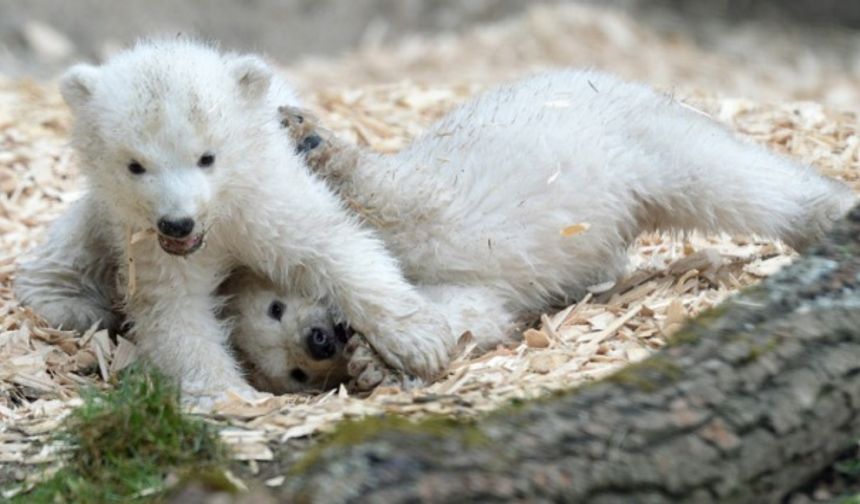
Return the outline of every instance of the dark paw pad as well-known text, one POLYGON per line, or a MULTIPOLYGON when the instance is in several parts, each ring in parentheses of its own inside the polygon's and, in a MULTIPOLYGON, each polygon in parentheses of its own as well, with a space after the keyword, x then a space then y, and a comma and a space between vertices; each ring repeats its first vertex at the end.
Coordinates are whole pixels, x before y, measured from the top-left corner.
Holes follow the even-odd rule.
POLYGON ((301 140, 303 141, 297 146, 296 152, 300 154, 308 152, 314 149, 322 143, 322 139, 319 135, 313 134, 301 140))

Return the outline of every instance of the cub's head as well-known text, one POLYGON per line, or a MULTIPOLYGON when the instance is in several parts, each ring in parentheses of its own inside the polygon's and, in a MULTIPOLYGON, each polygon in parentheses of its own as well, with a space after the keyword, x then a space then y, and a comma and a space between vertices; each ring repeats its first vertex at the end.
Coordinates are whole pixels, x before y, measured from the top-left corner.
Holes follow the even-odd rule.
POLYGON ((221 289, 229 297, 226 312, 233 320, 232 342, 247 365, 251 384, 260 389, 275 393, 331 389, 347 380, 347 362, 342 352, 352 332, 344 324, 338 324, 326 304, 307 296, 279 291, 267 280, 243 270, 233 274, 221 289))
POLYGON ((230 195, 230 183, 235 181, 236 175, 259 163, 259 156, 277 130, 276 107, 267 100, 274 74, 267 64, 255 56, 224 55, 211 48, 186 39, 144 42, 112 58, 101 66, 77 65, 68 70, 61 80, 60 89, 75 118, 72 138, 91 189, 115 211, 115 218, 135 229, 157 229, 161 247, 170 254, 187 255, 200 248, 206 231, 221 212, 229 212, 219 200, 218 206, 212 202, 230 195))

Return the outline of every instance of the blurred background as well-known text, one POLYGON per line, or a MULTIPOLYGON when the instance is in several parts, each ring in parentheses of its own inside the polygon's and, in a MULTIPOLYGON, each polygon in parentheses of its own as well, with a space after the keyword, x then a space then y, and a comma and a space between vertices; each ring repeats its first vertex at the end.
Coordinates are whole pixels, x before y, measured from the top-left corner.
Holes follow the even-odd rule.
POLYGON ((757 49, 744 34, 751 30, 770 35, 789 52, 822 52, 845 63, 847 71, 857 72, 860 44, 854 30, 860 29, 860 0, 641 0, 571 1, 555 0, 532 2, 525 0, 315 0, 115 0, 0 0, 0 73, 8 76, 27 75, 49 78, 69 63, 81 59, 98 61, 136 37, 156 33, 191 33, 221 41, 227 47, 264 52, 283 64, 291 64, 300 58, 335 55, 367 45, 389 44, 410 36, 462 32, 476 25, 502 21, 517 16, 538 4, 580 3, 607 6, 628 12, 641 22, 665 33, 676 33, 717 50, 741 54, 757 49), (724 34, 729 27, 734 35, 730 41, 724 34))

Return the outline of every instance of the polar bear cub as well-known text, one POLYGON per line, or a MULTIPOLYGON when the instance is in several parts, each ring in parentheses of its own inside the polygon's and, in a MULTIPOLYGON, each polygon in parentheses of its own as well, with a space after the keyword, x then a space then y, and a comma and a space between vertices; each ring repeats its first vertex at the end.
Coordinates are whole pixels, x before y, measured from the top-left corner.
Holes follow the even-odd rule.
MULTIPOLYGON (((295 289, 279 289, 269 281, 247 270, 241 270, 233 273, 221 290, 228 297, 223 314, 233 320, 231 341, 241 356, 252 385, 259 390, 276 393, 326 390, 354 378, 358 389, 370 389, 389 376, 387 371, 371 354, 364 359, 355 356, 355 350, 350 348, 354 331, 330 302, 295 289)), ((468 332, 472 337, 468 340, 478 352, 511 342, 518 329, 517 321, 501 307, 503 301, 481 287, 450 285, 418 285, 417 290, 443 314, 454 334, 459 336, 468 332)))
MULTIPOLYGON (((35 259, 16 286, 20 299, 57 325, 81 330, 102 314, 96 309, 82 310, 88 299, 58 295, 83 285, 100 283, 111 272, 96 266, 104 258, 88 256, 78 238, 95 232, 116 259, 117 294, 126 300, 123 309, 134 322, 133 335, 144 356, 169 375, 181 381, 184 391, 209 395, 230 388, 248 388, 227 346, 228 328, 215 316, 220 304, 216 289, 235 266, 249 266, 281 289, 291 287, 298 276, 316 292, 324 293, 373 343, 389 365, 429 379, 445 368, 454 340, 444 319, 403 277, 397 263, 371 231, 360 226, 322 181, 310 174, 279 128, 277 106, 296 103, 295 93, 257 56, 226 54, 188 39, 145 41, 97 66, 77 65, 61 78, 61 93, 74 114, 72 141, 89 188, 74 217, 63 220, 48 242, 35 252, 35 259)), ((93 298, 102 298, 105 292, 93 292, 93 298)))
POLYGON ((649 88, 595 71, 552 71, 493 89, 457 108, 398 153, 387 155, 355 149, 323 131, 313 132, 321 141, 297 144, 318 146, 307 152, 308 163, 377 230, 411 279, 424 284, 458 283, 481 284, 503 296, 512 307, 540 309, 549 300, 580 296, 588 285, 617 278, 627 265, 627 248, 640 233, 651 230, 725 232, 777 238, 798 249, 820 237, 855 202, 855 195, 843 184, 753 143, 740 140, 725 127, 649 88))
MULTIPOLYGON (((479 341, 504 341, 506 323, 529 311, 546 309, 549 304, 580 296, 588 285, 616 279, 626 269, 628 248, 637 235, 650 230, 724 232, 779 238, 797 249, 821 236, 855 201, 855 196, 845 185, 755 144, 742 141, 721 125, 646 87, 592 71, 553 71, 492 90, 454 110, 398 154, 384 155, 358 149, 341 141, 318 126, 310 115, 289 107, 282 108, 283 120, 309 164, 380 234, 411 280, 435 290, 437 307, 450 319, 455 332, 470 329, 479 341), (464 318, 457 307, 467 312, 477 304, 486 318, 464 318), (457 297, 465 288, 469 295, 465 301, 457 297)), ((235 340, 253 359, 262 340, 272 347, 260 369, 285 387, 297 385, 288 370, 303 368, 291 355, 307 352, 306 327, 267 325, 248 332, 240 323, 235 340)), ((259 286, 255 294, 262 306, 239 313, 242 320, 265 317, 263 306, 290 293, 259 286)), ((323 372, 332 373, 339 361, 333 360, 323 372)), ((336 318, 341 308, 333 301, 331 310, 336 318)), ((303 311, 300 304, 286 319, 303 311)))

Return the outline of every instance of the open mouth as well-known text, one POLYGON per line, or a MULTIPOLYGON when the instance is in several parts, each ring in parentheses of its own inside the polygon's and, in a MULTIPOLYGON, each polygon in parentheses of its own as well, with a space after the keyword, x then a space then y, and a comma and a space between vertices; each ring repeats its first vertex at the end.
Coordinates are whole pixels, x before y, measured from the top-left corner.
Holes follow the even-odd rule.
POLYGON ((183 256, 189 255, 199 249, 204 244, 204 233, 200 233, 184 238, 172 238, 159 234, 158 237, 159 244, 165 252, 172 255, 183 256))

